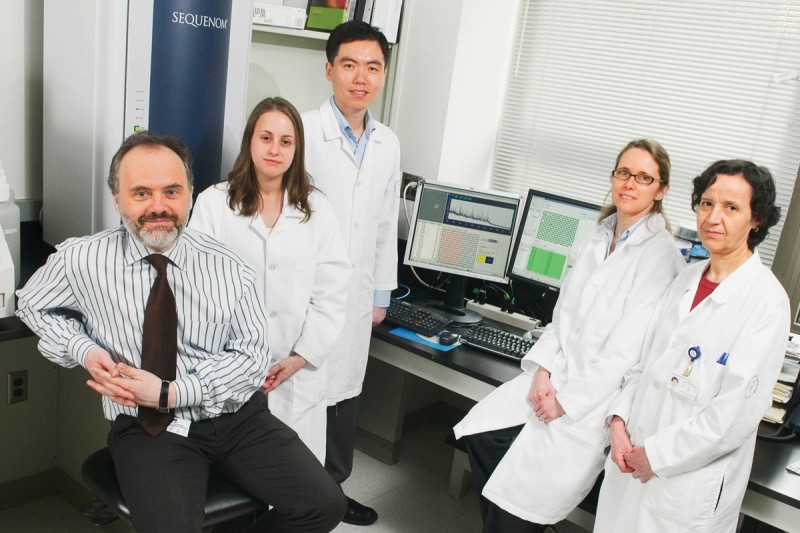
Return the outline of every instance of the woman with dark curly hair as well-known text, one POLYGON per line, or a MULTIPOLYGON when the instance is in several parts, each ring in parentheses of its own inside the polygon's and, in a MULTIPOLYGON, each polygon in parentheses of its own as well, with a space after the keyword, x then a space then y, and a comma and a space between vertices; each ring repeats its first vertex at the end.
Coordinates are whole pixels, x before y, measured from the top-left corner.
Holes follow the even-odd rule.
POLYGON ((779 219, 774 181, 768 170, 747 160, 717 161, 695 179, 692 197, 700 237, 711 258, 688 267, 676 278, 665 295, 648 329, 642 361, 625 377, 624 388, 611 409, 611 451, 607 461, 594 532, 734 532, 748 481, 759 421, 771 403, 772 389, 781 368, 790 326, 788 296, 771 271, 762 264, 755 247, 765 239, 769 230, 779 219))

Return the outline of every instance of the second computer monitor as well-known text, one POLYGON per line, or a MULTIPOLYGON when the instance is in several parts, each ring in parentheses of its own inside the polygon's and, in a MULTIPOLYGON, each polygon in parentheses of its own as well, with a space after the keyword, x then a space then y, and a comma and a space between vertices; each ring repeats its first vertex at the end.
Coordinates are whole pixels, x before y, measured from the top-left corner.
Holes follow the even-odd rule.
POLYGON ((574 265, 586 240, 596 229, 601 208, 599 206, 530 189, 526 206, 514 249, 509 274, 514 279, 533 282, 556 290, 560 289, 566 276, 574 265))

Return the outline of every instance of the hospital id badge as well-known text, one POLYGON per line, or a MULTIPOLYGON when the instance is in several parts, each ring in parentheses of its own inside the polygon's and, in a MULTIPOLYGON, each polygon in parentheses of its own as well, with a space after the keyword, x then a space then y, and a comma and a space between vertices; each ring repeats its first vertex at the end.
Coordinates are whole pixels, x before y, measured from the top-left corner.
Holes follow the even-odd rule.
POLYGON ((668 385, 669 388, 678 394, 692 400, 696 399, 698 392, 698 388, 694 381, 683 375, 683 373, 673 373, 668 385))
POLYGON ((189 433, 191 422, 192 421, 178 418, 174 418, 173 420, 166 429, 166 431, 185 437, 187 437, 189 433))

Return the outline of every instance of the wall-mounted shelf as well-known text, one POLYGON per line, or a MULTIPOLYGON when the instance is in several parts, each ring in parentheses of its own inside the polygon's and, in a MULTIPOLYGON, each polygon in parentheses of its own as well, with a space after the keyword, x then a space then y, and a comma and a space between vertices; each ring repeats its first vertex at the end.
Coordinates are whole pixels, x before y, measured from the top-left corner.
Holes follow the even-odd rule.
POLYGON ((327 41, 330 34, 328 32, 308 30, 304 30, 267 25, 253 23, 252 26, 252 30, 255 31, 285 35, 296 37, 320 40, 327 41))

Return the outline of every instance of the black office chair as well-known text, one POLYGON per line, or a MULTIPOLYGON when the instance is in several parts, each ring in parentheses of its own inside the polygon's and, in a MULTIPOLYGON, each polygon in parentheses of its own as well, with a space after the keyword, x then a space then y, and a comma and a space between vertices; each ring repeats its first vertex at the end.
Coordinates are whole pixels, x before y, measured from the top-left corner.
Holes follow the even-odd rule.
MULTIPOLYGON (((95 525, 104 525, 119 517, 132 525, 130 512, 118 485, 113 461, 108 448, 103 448, 90 455, 84 462, 81 469, 81 476, 86 485, 108 508, 109 512, 102 512, 104 507, 89 504, 87 514, 93 514, 92 521, 95 525)), ((251 514, 254 518, 267 510, 266 505, 239 488, 223 480, 212 475, 209 479, 204 510, 205 514, 204 527, 212 526, 251 514)))

